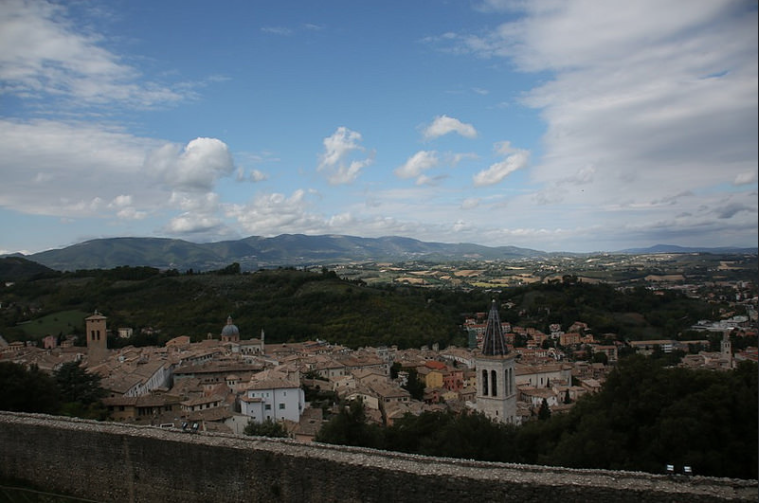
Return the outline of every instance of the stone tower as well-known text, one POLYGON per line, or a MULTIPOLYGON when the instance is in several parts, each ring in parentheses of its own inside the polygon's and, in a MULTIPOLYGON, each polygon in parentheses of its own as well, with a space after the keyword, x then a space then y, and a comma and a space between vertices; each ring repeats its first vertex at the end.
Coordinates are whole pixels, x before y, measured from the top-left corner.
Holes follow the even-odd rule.
POLYGON ((477 388, 476 399, 477 409, 492 419, 504 423, 516 423, 516 400, 517 392, 515 384, 514 367, 514 354, 509 352, 504 335, 496 302, 493 300, 488 317, 481 350, 475 359, 477 376, 477 388))
POLYGON ((721 342, 720 347, 721 359, 725 361, 727 368, 733 368, 733 361, 732 346, 730 338, 730 332, 726 330, 723 334, 723 338, 721 342))
POLYGON ((96 311, 94 314, 85 319, 86 331, 85 329, 88 352, 88 365, 96 364, 106 359, 108 351, 107 344, 107 337, 106 322, 107 318, 96 311))

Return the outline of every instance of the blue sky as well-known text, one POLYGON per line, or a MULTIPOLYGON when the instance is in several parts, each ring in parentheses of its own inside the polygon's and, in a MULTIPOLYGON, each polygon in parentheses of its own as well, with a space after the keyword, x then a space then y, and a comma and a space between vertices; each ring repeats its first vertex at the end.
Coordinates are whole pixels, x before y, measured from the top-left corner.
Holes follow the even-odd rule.
POLYGON ((79 1, 3 0, 0 13, 0 252, 36 252, 106 236, 168 237, 203 242, 292 233, 411 237, 427 241, 517 246, 549 251, 608 251, 665 243, 686 246, 757 246, 757 10, 755 1, 704 0, 592 1, 588 0, 380 1, 79 1))

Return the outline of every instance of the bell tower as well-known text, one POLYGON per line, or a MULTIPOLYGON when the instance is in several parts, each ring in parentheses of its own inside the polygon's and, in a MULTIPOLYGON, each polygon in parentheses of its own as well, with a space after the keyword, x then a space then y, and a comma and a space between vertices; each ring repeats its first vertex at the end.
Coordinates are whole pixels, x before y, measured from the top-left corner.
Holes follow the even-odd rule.
POLYGON ((495 421, 506 423, 513 423, 517 422, 516 413, 516 399, 517 393, 514 372, 515 365, 514 356, 508 349, 502 327, 496 301, 493 299, 487 322, 480 354, 476 356, 477 388, 476 399, 477 409, 495 421))
POLYGON ((725 361, 728 368, 733 368, 733 361, 732 346, 730 338, 730 332, 726 330, 723 333, 723 339, 721 340, 720 347, 721 358, 725 361))
POLYGON ((85 322, 86 328, 85 332, 88 351, 88 364, 90 365, 98 363, 106 359, 108 351, 107 344, 106 317, 102 315, 96 310, 93 315, 85 318, 85 322))

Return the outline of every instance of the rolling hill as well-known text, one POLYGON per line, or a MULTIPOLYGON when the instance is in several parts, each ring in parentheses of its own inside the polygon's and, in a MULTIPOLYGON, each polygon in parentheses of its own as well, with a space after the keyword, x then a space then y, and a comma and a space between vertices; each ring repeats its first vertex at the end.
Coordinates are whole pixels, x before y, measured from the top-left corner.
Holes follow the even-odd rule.
POLYGON ((95 239, 60 249, 49 250, 24 257, 55 270, 106 269, 121 266, 148 266, 163 269, 193 270, 204 271, 217 269, 235 262, 239 263, 242 270, 255 270, 262 268, 285 266, 327 265, 354 262, 415 260, 442 261, 474 259, 502 260, 548 256, 545 252, 509 246, 501 247, 490 247, 467 243, 457 244, 433 243, 400 237, 365 238, 340 235, 309 236, 300 234, 285 234, 269 238, 254 236, 238 240, 199 244, 181 240, 160 238, 119 238, 95 239))

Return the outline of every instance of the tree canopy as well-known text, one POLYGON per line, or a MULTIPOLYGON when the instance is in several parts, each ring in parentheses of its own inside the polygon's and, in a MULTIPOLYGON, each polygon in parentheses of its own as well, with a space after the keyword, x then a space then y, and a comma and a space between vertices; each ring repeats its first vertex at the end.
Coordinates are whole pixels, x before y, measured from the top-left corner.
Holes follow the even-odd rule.
POLYGON ((61 404, 59 390, 54 379, 49 375, 39 370, 36 366, 28 369, 22 365, 11 362, 0 362, 0 409, 10 411, 54 414, 59 411, 61 404))
POLYGON ((94 419, 105 419, 106 411, 102 404, 101 399, 106 395, 100 384, 101 379, 98 375, 88 372, 76 361, 63 364, 53 375, 54 379, 57 384, 63 404, 61 414, 94 419))
POLYGON ((425 412, 418 416, 408 414, 387 428, 367 425, 362 403, 354 403, 343 407, 340 414, 324 425, 316 439, 323 442, 379 448, 426 455, 583 468, 642 471, 662 474, 666 465, 691 466, 695 474, 722 477, 755 478, 757 471, 757 364, 743 361, 734 371, 722 372, 665 367, 660 359, 632 356, 623 360, 611 373, 600 393, 580 397, 569 412, 555 415, 542 407, 539 419, 518 427, 493 422, 481 413, 425 412))
POLYGON ((275 422, 268 417, 264 422, 258 423, 251 421, 246 425, 243 432, 245 435, 270 437, 279 438, 288 438, 290 435, 284 426, 279 422, 275 422))

